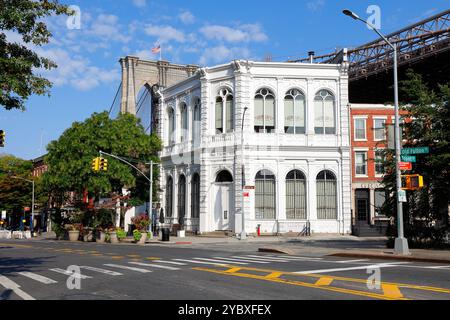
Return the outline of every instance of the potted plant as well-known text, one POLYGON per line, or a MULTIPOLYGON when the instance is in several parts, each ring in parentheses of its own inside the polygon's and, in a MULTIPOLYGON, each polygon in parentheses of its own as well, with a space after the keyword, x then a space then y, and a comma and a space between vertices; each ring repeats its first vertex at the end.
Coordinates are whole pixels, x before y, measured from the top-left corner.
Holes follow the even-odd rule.
POLYGON ((119 243, 119 240, 117 236, 117 231, 115 227, 113 227, 109 229, 108 232, 110 240, 110 242, 116 244, 114 243, 119 243))
POLYGON ((117 237, 120 243, 122 241, 126 238, 126 233, 123 229, 119 228, 116 231, 117 237))
POLYGON ((132 218, 132 222, 141 235, 140 239, 136 241, 140 244, 144 244, 147 239, 147 233, 150 225, 150 221, 149 217, 145 214, 140 214, 139 216, 132 218))
POLYGON ((113 224, 113 213, 109 210, 105 209, 101 209, 97 211, 96 211, 94 215, 94 220, 93 225, 97 232, 96 237, 96 241, 102 243, 106 242, 108 237, 108 230, 113 224))
POLYGON ((96 242, 103 243, 107 242, 106 241, 106 233, 104 229, 100 227, 97 228, 96 242))
POLYGON ((75 242, 79 240, 80 232, 80 226, 77 224, 68 224, 70 225, 66 225, 66 230, 67 230, 69 235, 69 239, 71 242, 75 242))
POLYGON ((94 229, 89 227, 83 227, 83 241, 86 242, 92 242, 94 239, 94 229))
POLYGON ((136 228, 133 232, 133 235, 135 243, 139 243, 142 237, 142 233, 137 229, 136 228))

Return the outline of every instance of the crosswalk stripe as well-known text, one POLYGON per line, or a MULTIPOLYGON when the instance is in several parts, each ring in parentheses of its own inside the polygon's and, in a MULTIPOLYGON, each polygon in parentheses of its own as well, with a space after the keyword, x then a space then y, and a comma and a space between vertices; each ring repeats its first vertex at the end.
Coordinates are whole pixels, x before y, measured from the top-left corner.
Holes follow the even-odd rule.
POLYGON ((205 258, 193 258, 195 259, 204 261, 208 261, 222 263, 229 264, 234 263, 232 264, 248 265, 248 263, 244 262, 234 262, 222 260, 213 259, 205 258))
POLYGON ((31 272, 18 272, 18 274, 19 274, 26 277, 44 284, 54 284, 58 282, 56 281, 51 279, 31 272))
POLYGON ((171 264, 176 265, 188 265, 185 263, 170 261, 158 260, 154 260, 154 262, 161 263, 171 264))
POLYGON ((426 267, 424 268, 431 269, 449 269, 450 267, 449 265, 445 265, 447 266, 438 266, 426 267))
POLYGON ((76 278, 83 279, 90 279, 93 277, 80 274, 76 274, 71 272, 70 271, 58 268, 49 269, 49 270, 55 272, 69 276, 72 276, 76 278))
POLYGON ((247 259, 252 260, 258 261, 281 262, 289 262, 288 260, 284 260, 271 258, 261 257, 261 256, 257 258, 256 257, 248 256, 235 256, 235 257, 247 259))
POLYGON ((130 262, 128 263, 141 266, 145 266, 149 267, 165 269, 170 270, 180 270, 179 268, 166 266, 162 265, 152 264, 143 263, 139 262, 130 262))
POLYGON ((218 259, 234 261, 243 262, 248 262, 262 264, 267 264, 270 262, 262 261, 252 260, 236 258, 232 258, 218 257, 214 257, 212 258, 218 259))
POLYGON ((87 266, 81 266, 80 268, 91 271, 98 272, 100 273, 109 275, 114 276, 119 276, 124 275, 121 273, 105 269, 93 267, 87 266))
POLYGON ((113 264, 104 264, 105 266, 117 268, 122 269, 130 270, 143 273, 148 273, 153 272, 150 270, 126 266, 113 264))
POLYGON ((198 264, 204 264, 215 265, 219 265, 230 264, 228 263, 219 263, 203 261, 190 260, 184 259, 173 259, 173 260, 186 262, 198 264))
POLYGON ((1 275, 0 276, 0 285, 1 285, 7 289, 9 289, 13 291, 13 292, 24 300, 37 300, 22 290, 20 289, 20 285, 19 285, 8 278, 1 275))

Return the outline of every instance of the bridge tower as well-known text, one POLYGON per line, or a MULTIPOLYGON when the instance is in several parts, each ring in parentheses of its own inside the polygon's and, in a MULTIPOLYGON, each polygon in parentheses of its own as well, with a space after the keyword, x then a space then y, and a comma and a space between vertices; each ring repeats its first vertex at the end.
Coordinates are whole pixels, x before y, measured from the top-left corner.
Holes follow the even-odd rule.
MULTIPOLYGON (((167 61, 153 61, 143 60, 134 56, 127 56, 120 59, 122 74, 121 99, 120 106, 120 112, 123 113, 127 112, 137 116, 137 109, 136 111, 137 97, 142 88, 146 88, 152 95, 152 89, 155 84, 161 88, 168 87, 193 75, 198 68, 196 65, 187 65, 173 64, 167 61)), ((152 128, 157 130, 159 104, 157 99, 152 99, 152 110, 151 115, 152 128)))

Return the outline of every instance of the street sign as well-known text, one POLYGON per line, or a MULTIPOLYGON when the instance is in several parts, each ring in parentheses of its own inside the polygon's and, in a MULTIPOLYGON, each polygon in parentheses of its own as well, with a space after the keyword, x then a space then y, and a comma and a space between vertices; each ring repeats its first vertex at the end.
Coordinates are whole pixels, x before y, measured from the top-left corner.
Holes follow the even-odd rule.
POLYGON ((402 161, 407 162, 416 163, 417 161, 417 157, 413 155, 402 155, 401 158, 402 161))
POLYGON ((401 154, 404 155, 424 154, 429 154, 429 147, 418 147, 416 148, 408 148, 402 149, 402 150, 401 154))
POLYGON ((406 191, 404 190, 399 190, 398 195, 398 201, 401 202, 405 203, 407 202, 407 198, 406 191))
POLYGON ((399 162, 399 166, 400 170, 405 171, 413 170, 412 169, 412 163, 410 162, 399 162))
POLYGON ((255 190, 255 186, 245 186, 244 189, 247 190, 255 190))
POLYGON ((250 197, 250 193, 248 192, 244 192, 243 196, 244 194, 244 197, 250 197))
POLYGON ((4 211, 1 211, 0 221, 1 220, 6 219, 6 211, 2 210, 4 211))

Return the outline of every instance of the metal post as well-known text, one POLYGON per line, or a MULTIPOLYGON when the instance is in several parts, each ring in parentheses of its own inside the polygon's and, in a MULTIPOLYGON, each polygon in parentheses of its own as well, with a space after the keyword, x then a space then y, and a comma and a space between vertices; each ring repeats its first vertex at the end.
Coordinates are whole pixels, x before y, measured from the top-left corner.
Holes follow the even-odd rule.
POLYGON ((372 25, 368 22, 362 19, 356 14, 349 10, 343 10, 344 14, 362 22, 369 26, 375 32, 393 49, 394 67, 393 65, 394 81, 394 96, 395 118, 395 140, 396 184, 397 197, 396 201, 397 205, 397 221, 398 235, 395 241, 395 246, 394 251, 396 254, 407 255, 409 254, 408 242, 406 238, 404 238, 403 221, 403 205, 399 198, 399 194, 402 187, 401 184, 401 173, 399 163, 401 160, 401 144, 402 136, 400 131, 399 114, 398 78, 398 68, 397 45, 392 43, 372 25))
POLYGON ((398 236, 395 240, 395 246, 394 250, 396 254, 406 255, 410 254, 409 253, 408 243, 406 238, 404 238, 403 213, 403 204, 400 200, 399 195, 400 190, 402 190, 401 179, 400 163, 401 159, 401 145, 402 135, 400 131, 399 105, 398 86, 398 68, 397 49, 397 45, 395 44, 393 45, 394 53, 394 68, 393 72, 394 74, 395 106, 395 136, 396 170, 397 200, 397 210, 398 236))
POLYGON ((30 223, 31 236, 33 237, 33 232, 34 220, 34 216, 35 198, 35 183, 33 179, 32 181, 32 212, 31 216, 30 223))
POLYGON ((152 232, 152 227, 153 223, 152 218, 152 214, 153 206, 152 201, 153 189, 152 191, 153 185, 153 161, 151 161, 150 164, 150 179, 149 183, 150 187, 149 192, 149 219, 151 223, 150 222, 149 228, 149 232, 152 232))
POLYGON ((245 181, 244 160, 244 149, 245 151, 244 144, 243 134, 244 130, 244 123, 246 111, 249 109, 245 106, 242 118, 241 138, 242 158, 242 164, 241 171, 242 169, 241 182, 242 186, 241 187, 241 212, 242 224, 241 229, 240 240, 246 240, 247 238, 246 232, 245 229, 245 222, 244 203, 245 199, 244 195, 245 187, 245 181))

